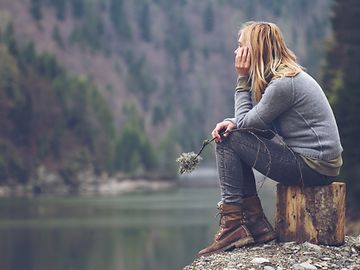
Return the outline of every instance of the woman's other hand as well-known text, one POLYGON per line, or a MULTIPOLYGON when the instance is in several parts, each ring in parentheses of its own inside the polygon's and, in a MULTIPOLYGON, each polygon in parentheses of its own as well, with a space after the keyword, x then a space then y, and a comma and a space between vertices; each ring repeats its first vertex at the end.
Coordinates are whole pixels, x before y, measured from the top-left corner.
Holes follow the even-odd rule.
POLYGON ((241 45, 239 45, 239 46, 234 52, 236 56, 235 57, 235 66, 237 73, 241 76, 249 76, 250 64, 250 55, 251 55, 250 51, 248 47, 241 47, 241 45))
POLYGON ((214 130, 213 130, 211 134, 214 139, 215 137, 215 141, 218 142, 222 142, 220 133, 223 132, 225 132, 223 136, 225 137, 228 136, 229 133, 227 132, 229 131, 236 128, 236 124, 233 123, 233 122, 226 120, 218 123, 217 124, 214 130))

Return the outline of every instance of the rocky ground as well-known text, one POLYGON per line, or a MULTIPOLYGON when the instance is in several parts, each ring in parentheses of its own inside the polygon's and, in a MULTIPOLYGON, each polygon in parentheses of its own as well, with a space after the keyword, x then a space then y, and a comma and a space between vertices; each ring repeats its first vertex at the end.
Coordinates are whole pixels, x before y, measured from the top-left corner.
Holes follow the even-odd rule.
POLYGON ((346 236, 345 244, 338 247, 317 245, 306 242, 302 244, 297 244, 293 242, 282 243, 278 243, 274 241, 266 244, 251 246, 211 255, 207 257, 201 257, 197 259, 190 265, 185 267, 183 270, 236 270, 240 269, 255 270, 311 270, 315 269, 342 270, 360 270, 360 235, 357 237, 346 236))

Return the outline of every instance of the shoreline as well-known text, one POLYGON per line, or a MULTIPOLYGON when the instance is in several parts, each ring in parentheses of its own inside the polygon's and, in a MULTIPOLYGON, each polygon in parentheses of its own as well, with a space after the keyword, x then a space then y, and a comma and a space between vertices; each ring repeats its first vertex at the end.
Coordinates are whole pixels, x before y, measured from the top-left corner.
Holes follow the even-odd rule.
POLYGON ((0 185, 0 198, 5 197, 32 197, 46 195, 54 196, 83 195, 118 195, 135 192, 149 192, 164 191, 182 186, 196 186, 200 187, 217 186, 216 175, 216 171, 212 168, 200 168, 195 172, 190 175, 178 175, 168 176, 149 172, 131 176, 123 173, 118 173, 111 175, 105 172, 98 174, 95 173, 93 167, 85 168, 77 173, 69 174, 63 174, 49 170, 44 166, 39 166, 35 175, 29 180, 27 184, 16 184, 0 185))
POLYGON ((48 196, 67 196, 71 195, 86 196, 92 195, 107 196, 113 196, 137 192, 151 192, 166 191, 175 188, 179 186, 178 181, 174 180, 152 180, 141 178, 136 179, 125 179, 121 180, 111 179, 105 181, 90 183, 85 183, 80 185, 75 189, 69 186, 63 185, 53 185, 39 186, 35 184, 21 185, 15 185, 11 186, 5 185, 0 185, 0 198, 23 197, 48 196))
POLYGON ((70 173, 51 171, 42 165, 38 167, 34 176, 30 178, 26 184, 14 184, 0 185, 0 198, 5 197, 32 197, 46 195, 46 196, 97 195, 117 195, 127 193, 145 191, 156 191, 167 190, 175 187, 179 184, 179 180, 176 176, 170 177, 150 172, 143 172, 136 175, 130 175, 119 172, 111 175, 107 172, 95 173, 94 168, 90 167, 84 168, 77 172, 70 173))

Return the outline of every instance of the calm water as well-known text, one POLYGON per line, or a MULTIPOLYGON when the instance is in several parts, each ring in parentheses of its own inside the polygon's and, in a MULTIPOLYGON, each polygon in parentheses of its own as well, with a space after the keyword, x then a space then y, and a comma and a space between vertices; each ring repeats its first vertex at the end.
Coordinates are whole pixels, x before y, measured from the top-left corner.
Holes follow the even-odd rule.
MULTIPOLYGON (((196 255, 198 250, 209 244, 217 228, 218 219, 214 217, 216 213, 215 206, 218 200, 218 188, 181 188, 164 193, 146 193, 107 197, 78 197, 15 199, 0 199, 0 269, 5 270, 140 270, 174 270, 179 269, 192 262, 196 255)), ((270 198, 268 192, 263 192, 264 196, 270 198)), ((269 198, 270 209, 274 202, 269 198)), ((270 210, 270 216, 274 213, 270 210)))

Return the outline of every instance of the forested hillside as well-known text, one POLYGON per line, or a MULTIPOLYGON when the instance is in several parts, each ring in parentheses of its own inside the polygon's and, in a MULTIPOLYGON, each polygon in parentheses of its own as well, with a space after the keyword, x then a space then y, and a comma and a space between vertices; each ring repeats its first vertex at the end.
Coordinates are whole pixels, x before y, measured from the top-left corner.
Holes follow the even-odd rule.
POLYGON ((329 17, 331 1, 325 0, 280 0, 276 1, 258 0, 222 0, 200 1, 172 0, 0 0, 1 54, 0 72, 1 116, 1 145, 0 164, 1 179, 2 183, 29 181, 39 167, 44 165, 48 170, 61 171, 69 166, 73 172, 89 165, 98 173, 120 171, 130 173, 139 173, 150 170, 173 176, 176 169, 173 162, 179 151, 197 150, 216 122, 232 114, 234 81, 233 54, 237 41, 237 31, 241 24, 248 20, 266 20, 278 23, 283 31, 290 47, 298 56, 300 61, 312 75, 319 78, 324 57, 324 44, 331 34, 329 17))
POLYGON ((62 182, 75 189, 80 184, 76 173, 89 167, 97 173, 111 170, 112 146, 115 134, 111 114, 105 101, 94 85, 87 79, 78 78, 71 76, 59 65, 54 57, 45 53, 37 55, 31 42, 24 46, 19 46, 13 37, 11 28, 7 28, 0 36, 0 120, 1 124, 0 135, 0 184, 14 185, 19 183, 26 184, 30 181, 39 180, 35 178, 41 170, 57 172, 62 182))

